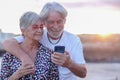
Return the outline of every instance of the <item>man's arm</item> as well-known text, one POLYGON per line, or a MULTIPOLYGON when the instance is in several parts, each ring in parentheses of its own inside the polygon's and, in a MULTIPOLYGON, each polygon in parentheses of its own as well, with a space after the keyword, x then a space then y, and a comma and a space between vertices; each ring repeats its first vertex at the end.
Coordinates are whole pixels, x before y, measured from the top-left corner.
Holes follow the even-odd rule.
POLYGON ((16 42, 18 41, 13 38, 9 38, 11 39, 6 39, 6 40, 2 42, 4 43, 2 43, 5 50, 9 52, 13 55, 19 58, 22 62, 22 64, 27 64, 34 65, 34 63, 31 59, 24 51, 20 46, 18 42, 16 42))
POLYGON ((73 73, 78 76, 82 78, 86 77, 87 71, 85 64, 78 64, 71 59, 69 54, 70 53, 66 52, 63 54, 56 52, 53 53, 55 54, 52 54, 51 58, 53 63, 57 64, 58 65, 62 65, 60 66, 66 67, 73 73))
POLYGON ((82 78, 86 77, 87 71, 85 64, 78 64, 71 60, 70 60, 67 66, 66 67, 72 72, 76 75, 82 78))

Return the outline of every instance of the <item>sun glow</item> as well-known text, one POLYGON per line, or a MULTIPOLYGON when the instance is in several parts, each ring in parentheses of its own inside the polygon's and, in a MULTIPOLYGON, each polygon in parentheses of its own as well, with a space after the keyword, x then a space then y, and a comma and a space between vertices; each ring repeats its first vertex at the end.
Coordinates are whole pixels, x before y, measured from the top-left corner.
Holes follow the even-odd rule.
POLYGON ((99 36, 103 38, 109 37, 113 34, 99 34, 99 36))
POLYGON ((105 34, 98 34, 97 33, 98 37, 97 36, 98 40, 103 41, 108 41, 113 38, 113 34, 111 34, 105 33, 107 34, 103 33, 105 34))

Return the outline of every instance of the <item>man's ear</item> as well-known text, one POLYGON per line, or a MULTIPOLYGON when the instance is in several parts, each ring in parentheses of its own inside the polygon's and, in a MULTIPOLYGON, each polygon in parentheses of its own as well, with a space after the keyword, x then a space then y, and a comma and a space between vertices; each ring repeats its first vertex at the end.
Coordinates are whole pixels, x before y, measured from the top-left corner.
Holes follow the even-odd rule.
POLYGON ((64 25, 66 22, 66 17, 64 20, 64 25))

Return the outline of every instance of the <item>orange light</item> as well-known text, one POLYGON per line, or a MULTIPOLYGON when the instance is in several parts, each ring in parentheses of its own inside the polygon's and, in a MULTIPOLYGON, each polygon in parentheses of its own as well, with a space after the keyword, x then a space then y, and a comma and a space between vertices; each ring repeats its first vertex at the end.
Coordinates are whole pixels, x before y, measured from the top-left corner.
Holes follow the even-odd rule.
POLYGON ((111 36, 111 34, 100 34, 98 35, 104 38, 111 36))
POLYGON ((98 36, 99 40, 103 41, 107 41, 112 38, 112 34, 98 34, 98 36))

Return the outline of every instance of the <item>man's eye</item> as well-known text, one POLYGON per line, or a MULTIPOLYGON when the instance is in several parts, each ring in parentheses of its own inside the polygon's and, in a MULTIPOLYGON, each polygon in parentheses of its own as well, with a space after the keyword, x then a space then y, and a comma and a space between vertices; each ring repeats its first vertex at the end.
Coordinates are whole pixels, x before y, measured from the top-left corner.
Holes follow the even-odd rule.
POLYGON ((49 24, 53 24, 55 22, 53 21, 48 21, 49 24))
POLYGON ((60 20, 56 22, 59 24, 64 23, 62 22, 64 21, 60 20))

